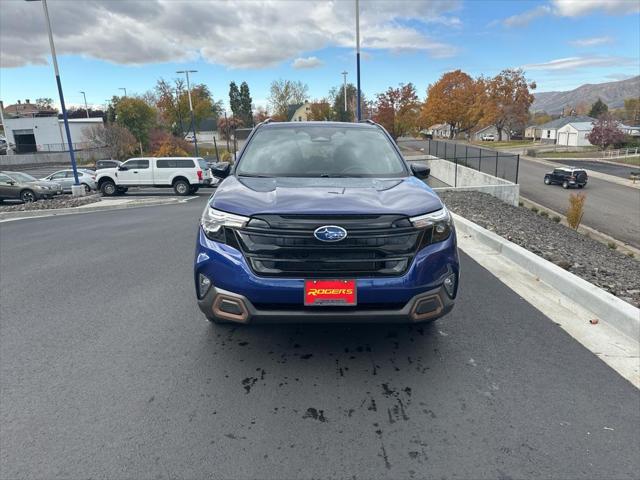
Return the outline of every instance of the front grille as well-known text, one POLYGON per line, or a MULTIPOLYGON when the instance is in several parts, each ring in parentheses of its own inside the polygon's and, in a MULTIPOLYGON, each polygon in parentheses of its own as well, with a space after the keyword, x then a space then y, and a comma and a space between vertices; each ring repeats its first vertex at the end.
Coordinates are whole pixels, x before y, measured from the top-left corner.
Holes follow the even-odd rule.
POLYGON ((405 273, 422 241, 425 231, 413 227, 406 216, 394 215, 361 215, 321 217, 317 216, 301 216, 261 215, 252 218, 245 228, 234 231, 235 242, 242 252, 255 273, 262 276, 297 277, 315 278, 330 277, 396 276, 405 273), (346 229, 349 236, 340 242, 330 243, 317 240, 313 235, 314 229, 324 225, 337 225, 346 229))

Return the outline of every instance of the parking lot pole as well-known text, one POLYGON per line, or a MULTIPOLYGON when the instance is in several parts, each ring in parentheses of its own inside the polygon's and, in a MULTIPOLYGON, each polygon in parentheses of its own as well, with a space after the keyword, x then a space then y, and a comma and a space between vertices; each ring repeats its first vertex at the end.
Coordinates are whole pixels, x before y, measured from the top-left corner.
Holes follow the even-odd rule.
POLYGON ((518 154, 517 157, 516 170, 515 181, 516 185, 518 182, 519 168, 520 154, 518 154))
POLYGON ((187 88, 189 104, 191 120, 191 130, 193 134, 194 142, 194 148, 196 157, 200 156, 199 155, 197 142, 197 138, 195 128, 195 121, 192 102, 190 87, 189 73, 196 73, 198 70, 187 70, 183 71, 178 71, 175 73, 185 73, 186 76, 187 88))
POLYGON ((72 188, 73 195, 84 195, 84 188, 80 188, 76 162, 75 155, 69 125, 67 112, 65 104, 57 60, 50 21, 50 19, 46 0, 41 0, 43 7, 50 46, 52 58, 61 107, 69 151, 74 179, 74 184, 72 188))
POLYGON ((360 40, 359 17, 359 0, 355 0, 356 16, 356 33, 357 69, 357 122, 361 121, 361 93, 360 70, 360 40))

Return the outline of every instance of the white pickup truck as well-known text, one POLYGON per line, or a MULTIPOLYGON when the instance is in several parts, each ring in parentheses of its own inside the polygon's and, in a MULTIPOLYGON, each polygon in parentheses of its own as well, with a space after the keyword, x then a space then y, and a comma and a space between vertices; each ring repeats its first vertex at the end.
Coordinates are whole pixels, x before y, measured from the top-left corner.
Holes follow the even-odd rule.
POLYGON ((118 167, 101 169, 97 171, 95 180, 97 187, 104 195, 109 196, 125 193, 129 187, 172 187, 177 195, 183 195, 194 194, 202 186, 209 186, 212 181, 212 174, 205 160, 197 157, 146 157, 129 159, 118 167))

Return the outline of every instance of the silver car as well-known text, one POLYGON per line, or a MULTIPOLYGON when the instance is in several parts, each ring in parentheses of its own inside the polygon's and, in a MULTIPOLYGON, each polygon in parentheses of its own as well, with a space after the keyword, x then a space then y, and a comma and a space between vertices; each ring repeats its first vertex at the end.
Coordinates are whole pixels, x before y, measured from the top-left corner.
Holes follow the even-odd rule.
MULTIPOLYGON (((63 192, 70 193, 75 182, 73 170, 69 169, 58 171, 42 179, 43 180, 58 183, 62 186, 63 192)), ((96 191, 95 174, 94 170, 85 169, 77 169, 79 183, 84 186, 86 192, 96 191)))
POLYGON ((26 173, 18 172, 2 171, 0 174, 0 200, 7 199, 19 199, 26 203, 32 202, 41 199, 51 198, 62 193, 62 188, 59 184, 48 181, 39 180, 26 173))

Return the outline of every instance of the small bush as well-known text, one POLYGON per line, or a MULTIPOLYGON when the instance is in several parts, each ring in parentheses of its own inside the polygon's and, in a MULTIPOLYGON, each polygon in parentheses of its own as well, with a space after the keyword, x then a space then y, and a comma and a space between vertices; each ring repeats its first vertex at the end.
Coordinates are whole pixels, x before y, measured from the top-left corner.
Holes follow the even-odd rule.
POLYGON ((537 156, 537 150, 535 149, 527 149, 526 151, 526 155, 528 156, 535 157, 537 156))
POLYGON ((552 217, 552 220, 556 223, 560 223, 561 219, 561 217, 556 215, 552 217))
POLYGON ((226 151, 220 155, 220 161, 227 162, 232 162, 233 160, 233 156, 230 152, 226 151))
POLYGON ((583 193, 571 193, 569 199, 569 207, 566 216, 569 226, 575 230, 577 230, 582 220, 584 213, 584 207, 586 199, 586 195, 583 193))
POLYGON ((609 249, 616 250, 617 248, 617 244, 613 242, 608 242, 607 247, 608 245, 609 249))
POLYGON ((549 217, 549 213, 546 211, 540 211, 540 216, 548 218, 549 217))
POLYGON ((531 206, 531 211, 535 213, 538 213, 539 209, 535 206, 533 206, 532 208, 531 206))
POLYGON ((519 201, 518 204, 521 208, 522 207, 524 206, 524 203, 521 201, 519 201))
POLYGON ((631 258, 634 258, 635 256, 633 252, 627 252, 627 256, 631 258))

